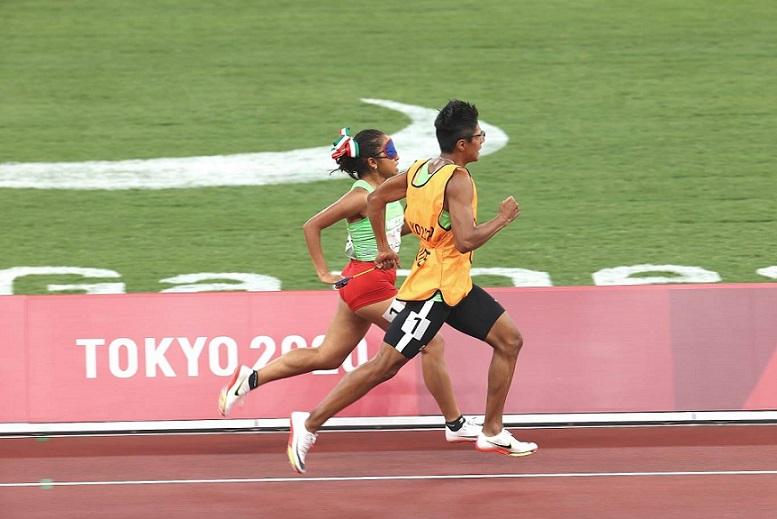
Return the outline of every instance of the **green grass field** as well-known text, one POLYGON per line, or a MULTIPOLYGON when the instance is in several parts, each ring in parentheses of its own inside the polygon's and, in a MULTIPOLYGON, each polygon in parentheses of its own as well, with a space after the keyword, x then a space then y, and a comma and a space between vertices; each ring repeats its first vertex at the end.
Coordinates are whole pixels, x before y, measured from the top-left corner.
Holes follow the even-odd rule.
MULTIPOLYGON (((603 268, 647 263, 699 266, 719 273, 724 282, 767 282, 756 270, 777 264, 777 38, 777 4, 769 0, 730 1, 483 1, 465 4, 436 1, 357 3, 299 1, 283 6, 275 2, 113 1, 8 0, 0 4, 0 163, 139 159, 289 150, 330 144, 340 126, 396 131, 408 123, 401 114, 359 102, 363 96, 437 108, 454 96, 476 102, 483 119, 500 127, 511 137, 507 147, 471 166, 479 188, 481 220, 493 217, 502 198, 513 193, 522 205, 522 217, 475 254, 477 267, 516 267, 549 272, 554 285, 592 285, 591 274, 603 268)), ((128 292, 168 289, 159 280, 180 274, 203 272, 254 272, 281 278, 284 290, 321 288, 305 252, 301 223, 349 188, 348 179, 301 184, 223 188, 111 191, 0 189, 0 270, 20 266, 73 266, 111 269, 119 272, 128 292)), ((14 293, 44 293, 48 283, 73 281, 65 276, 29 276, 15 282, 14 293)), ((341 267, 344 225, 325 234, 330 267, 341 267)), ((408 237, 402 255, 407 266, 416 246, 408 237)), ((506 285, 507 279, 492 277, 480 280, 484 286, 506 285)))

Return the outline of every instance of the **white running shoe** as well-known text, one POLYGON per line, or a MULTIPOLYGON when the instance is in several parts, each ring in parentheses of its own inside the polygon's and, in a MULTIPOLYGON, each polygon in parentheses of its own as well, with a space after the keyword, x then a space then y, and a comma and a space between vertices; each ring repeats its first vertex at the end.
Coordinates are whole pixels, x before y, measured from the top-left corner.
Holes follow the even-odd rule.
POLYGON ((446 426, 445 427, 445 437, 447 442, 475 442, 482 430, 482 423, 478 423, 474 417, 465 417, 465 422, 459 430, 453 431, 446 426))
POLYGON ((250 391, 249 378, 254 370, 247 366, 243 365, 236 369, 228 384, 222 388, 219 396, 218 407, 219 412, 224 416, 228 415, 234 405, 244 396, 250 391))
POLYGON ((306 469, 305 464, 305 458, 309 450, 316 441, 317 435, 308 431, 305 427, 305 422, 310 413, 304 412, 292 412, 290 419, 290 430, 288 442, 287 453, 290 463, 293 469, 300 474, 305 473, 306 469))
POLYGON ((517 440, 508 430, 503 429, 500 433, 494 436, 487 436, 481 432, 476 441, 476 449, 483 452, 494 452, 510 456, 526 456, 534 453, 538 448, 537 444, 532 442, 524 442, 517 440))

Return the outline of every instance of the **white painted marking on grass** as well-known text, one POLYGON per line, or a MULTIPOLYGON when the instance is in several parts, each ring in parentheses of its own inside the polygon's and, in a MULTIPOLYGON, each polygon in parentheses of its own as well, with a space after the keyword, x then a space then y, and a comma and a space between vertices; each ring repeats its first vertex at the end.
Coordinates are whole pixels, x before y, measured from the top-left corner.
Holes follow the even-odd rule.
POLYGON ((760 275, 769 278, 777 280, 777 266, 771 266, 769 267, 761 268, 755 271, 760 275))
MULTIPOLYGON (((228 155, 112 161, 93 161, 74 163, 0 163, 0 187, 13 188, 110 190, 131 189, 156 189, 281 184, 307 182, 345 177, 327 174, 335 165, 329 155, 330 146, 319 147, 278 152, 265 152, 228 155)), ((434 123, 438 110, 386 100, 365 98, 363 102, 401 112, 411 119, 410 125, 392 135, 400 155, 400 168, 407 168, 414 159, 435 156, 439 151, 434 130, 434 123)), ((506 145, 508 137, 500 128, 481 121, 480 126, 488 135, 482 150, 483 155, 494 153, 506 145)))
MULTIPOLYGON (((369 476, 311 477, 230 478, 226 479, 192 479, 146 480, 96 481, 57 481, 47 480, 44 485, 55 487, 143 485, 196 484, 231 484, 254 483, 300 483, 323 482, 397 481, 442 480, 505 479, 577 478, 616 477, 663 477, 732 476, 777 475, 777 470, 720 470, 718 471, 677 471, 655 472, 604 472, 570 473, 477 474, 425 475, 369 476)), ((45 483, 39 482, 0 483, 0 487, 12 488, 25 487, 38 487, 45 483)))

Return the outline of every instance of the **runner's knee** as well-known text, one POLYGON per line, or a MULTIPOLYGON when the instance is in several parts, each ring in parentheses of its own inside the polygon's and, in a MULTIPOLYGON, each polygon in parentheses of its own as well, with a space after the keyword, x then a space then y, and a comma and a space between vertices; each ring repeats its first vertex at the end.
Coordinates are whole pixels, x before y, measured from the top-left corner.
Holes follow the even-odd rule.
POLYGON ((508 349, 511 354, 517 355, 522 347, 523 343, 523 337, 517 329, 507 338, 508 349))
POLYGON ((439 335, 435 335, 430 341, 426 347, 421 350, 422 355, 429 355, 436 356, 444 354, 444 342, 443 338, 439 335))
POLYGON ((394 365, 385 370, 380 372, 380 382, 384 382, 394 377, 398 372, 401 367, 400 365, 394 365))
POLYGON ((388 380, 394 377, 405 363, 398 360, 396 361, 384 363, 379 371, 381 382, 388 380))
POLYGON ((319 369, 327 370, 331 370, 336 369, 340 367, 344 359, 337 358, 333 357, 328 357, 321 360, 319 369))
MULTIPOLYGON (((390 379, 395 376, 400 369, 408 361, 401 354, 393 355, 382 352, 369 362, 373 378, 377 380, 380 383, 390 379)), ((394 349, 393 352, 397 353, 394 349)))
POLYGON ((517 356, 523 344, 523 337, 517 329, 513 329, 500 335, 492 345, 494 348, 507 355, 513 356, 517 356))
POLYGON ((319 349, 312 349, 316 352, 315 363, 318 369, 337 369, 343 362, 347 356, 319 349))

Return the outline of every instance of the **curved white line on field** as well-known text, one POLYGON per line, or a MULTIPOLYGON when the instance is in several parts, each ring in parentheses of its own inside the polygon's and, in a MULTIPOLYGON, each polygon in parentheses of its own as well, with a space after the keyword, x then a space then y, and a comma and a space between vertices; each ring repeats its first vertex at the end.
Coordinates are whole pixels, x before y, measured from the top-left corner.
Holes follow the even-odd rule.
MULTIPOLYGON (((277 184, 307 182, 343 177, 327 174, 335 165, 329 156, 329 146, 286 151, 178 158, 166 158, 135 160, 50 163, 0 163, 0 187, 13 188, 109 190, 132 189, 157 189, 277 184)), ((363 102, 401 112, 410 118, 411 124, 392 136, 400 153, 400 168, 405 168, 415 159, 436 155, 439 151, 434 132, 434 121, 438 110, 386 100, 364 98, 363 102)), ((481 127, 488 135, 482 151, 483 156, 497 151, 506 145, 508 137, 500 128, 481 121, 481 127)))

